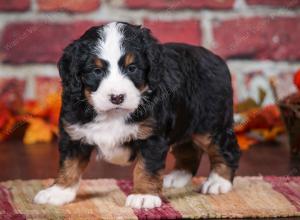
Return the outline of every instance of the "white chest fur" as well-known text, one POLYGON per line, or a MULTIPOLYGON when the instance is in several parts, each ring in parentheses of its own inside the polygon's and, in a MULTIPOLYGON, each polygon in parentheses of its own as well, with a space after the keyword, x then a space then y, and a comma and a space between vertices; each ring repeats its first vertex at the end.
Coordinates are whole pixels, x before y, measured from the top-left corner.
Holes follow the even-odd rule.
POLYGON ((65 127, 72 140, 80 140, 85 143, 92 145, 96 145, 99 149, 104 159, 110 162, 117 164, 123 164, 127 163, 130 155, 130 150, 127 148, 122 146, 125 142, 137 138, 138 134, 139 126, 136 124, 129 124, 125 123, 124 117, 102 117, 98 116, 91 122, 81 125, 77 124, 69 125, 65 127))

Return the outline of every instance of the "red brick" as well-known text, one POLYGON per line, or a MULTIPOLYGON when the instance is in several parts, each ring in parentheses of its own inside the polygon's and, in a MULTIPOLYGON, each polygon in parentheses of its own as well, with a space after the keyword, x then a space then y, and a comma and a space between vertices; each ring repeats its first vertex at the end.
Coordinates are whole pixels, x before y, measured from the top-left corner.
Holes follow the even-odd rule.
POLYGON ((160 41, 164 43, 167 42, 183 42, 198 45, 201 43, 201 34, 199 22, 195 20, 175 21, 171 22, 161 21, 156 21, 144 20, 144 25, 150 29, 155 37, 157 37, 160 41))
POLYGON ((38 0, 37 3, 40 11, 59 11, 78 12, 88 12, 96 10, 100 7, 100 0, 38 0))
POLYGON ((72 41, 81 36, 90 26, 95 25, 93 22, 83 21, 81 22, 66 24, 44 23, 14 23, 7 26, 3 32, 3 37, 0 46, 5 62, 16 63, 36 62, 47 63, 52 63, 57 61, 62 52, 62 49, 72 41))
POLYGON ((172 10, 177 9, 184 9, 188 8, 195 9, 229 9, 233 8, 234 0, 149 0, 126 0, 125 2, 127 7, 129 8, 136 9, 144 9, 142 8, 151 9, 155 9, 159 10, 164 9, 168 9, 172 10))
POLYGON ((30 0, 0 0, 0 10, 3 11, 25 11, 29 9, 30 7, 30 0))
POLYGON ((300 7, 300 0, 247 0, 247 4, 252 5, 261 5, 275 7, 293 8, 300 7))
POLYGON ((213 29, 215 41, 215 46, 214 51, 224 57, 231 58, 255 58, 262 59, 285 60, 300 60, 300 46, 299 42, 300 36, 300 17, 278 17, 274 18, 268 17, 264 18, 260 17, 254 17, 252 18, 243 18, 225 21, 221 22, 217 21, 213 24, 213 29))

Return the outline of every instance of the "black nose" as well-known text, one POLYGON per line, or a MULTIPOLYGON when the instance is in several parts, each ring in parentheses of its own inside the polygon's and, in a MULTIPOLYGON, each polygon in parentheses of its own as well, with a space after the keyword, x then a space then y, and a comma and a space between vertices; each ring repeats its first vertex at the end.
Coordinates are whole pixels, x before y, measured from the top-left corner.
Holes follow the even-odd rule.
POLYGON ((125 95, 123 94, 116 95, 112 94, 111 96, 110 94, 110 100, 113 104, 118 105, 122 103, 123 103, 125 95))

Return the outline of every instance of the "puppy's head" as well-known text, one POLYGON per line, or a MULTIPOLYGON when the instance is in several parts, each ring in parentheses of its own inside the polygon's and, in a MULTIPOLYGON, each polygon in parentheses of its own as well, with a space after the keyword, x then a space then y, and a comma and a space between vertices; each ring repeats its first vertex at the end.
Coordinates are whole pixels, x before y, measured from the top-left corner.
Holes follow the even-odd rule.
POLYGON ((149 30, 142 27, 119 22, 114 22, 103 26, 91 28, 79 39, 74 42, 65 49, 63 55, 58 64, 61 78, 62 78, 64 93, 72 93, 71 97, 77 96, 80 99, 84 99, 99 113, 116 111, 133 112, 139 105, 144 94, 155 88, 159 80, 159 75, 157 70, 160 51, 159 46, 156 41, 151 35, 149 30))

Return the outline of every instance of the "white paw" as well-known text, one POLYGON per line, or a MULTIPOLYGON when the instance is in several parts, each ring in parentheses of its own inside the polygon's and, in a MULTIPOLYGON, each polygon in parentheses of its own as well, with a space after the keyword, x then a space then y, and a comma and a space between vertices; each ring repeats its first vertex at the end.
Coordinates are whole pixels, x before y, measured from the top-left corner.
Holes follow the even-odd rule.
POLYGON ((178 188, 183 187, 189 183, 192 178, 192 174, 187 171, 183 170, 174 170, 169 174, 164 176, 163 182, 163 186, 166 188, 173 187, 178 188))
POLYGON ((147 194, 132 194, 128 196, 126 200, 126 206, 133 208, 141 209, 142 208, 150 209, 158 207, 160 207, 162 204, 161 198, 158 196, 147 194))
POLYGON ((207 180, 203 183, 201 191, 204 194, 216 194, 225 193, 229 192, 232 188, 232 183, 224 178, 218 175, 217 173, 211 172, 207 180))
POLYGON ((78 183, 76 186, 72 187, 64 188, 60 186, 56 185, 54 185, 46 189, 42 190, 36 195, 34 199, 34 203, 40 204, 44 204, 61 205, 68 203, 74 200, 76 196, 76 194, 78 187, 78 183))

